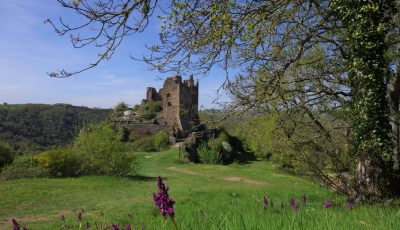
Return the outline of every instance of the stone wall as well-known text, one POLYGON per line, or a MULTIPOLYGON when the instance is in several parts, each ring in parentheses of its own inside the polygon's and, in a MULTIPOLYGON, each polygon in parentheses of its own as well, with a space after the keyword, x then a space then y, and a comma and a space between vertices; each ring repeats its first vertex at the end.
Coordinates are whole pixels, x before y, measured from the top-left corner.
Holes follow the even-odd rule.
POLYGON ((147 87, 146 96, 146 100, 149 101, 156 101, 161 100, 161 99, 157 92, 155 88, 151 87, 147 87))
POLYGON ((130 136, 147 136, 154 135, 160 132, 161 131, 163 131, 170 132, 169 125, 156 124, 148 123, 115 123, 116 127, 122 128, 129 133, 130 136))
POLYGON ((163 109, 162 113, 158 114, 156 120, 156 124, 139 124, 141 123, 124 124, 125 127, 137 135, 150 135, 159 132, 159 129, 164 130, 168 128, 174 136, 187 137, 192 131, 193 125, 197 125, 200 123, 198 113, 198 92, 199 88, 198 83, 194 82, 193 75, 187 80, 182 81, 182 76, 174 76, 166 79, 161 89, 157 92, 155 88, 151 87, 147 87, 146 94, 146 101, 162 101, 162 105, 163 109))

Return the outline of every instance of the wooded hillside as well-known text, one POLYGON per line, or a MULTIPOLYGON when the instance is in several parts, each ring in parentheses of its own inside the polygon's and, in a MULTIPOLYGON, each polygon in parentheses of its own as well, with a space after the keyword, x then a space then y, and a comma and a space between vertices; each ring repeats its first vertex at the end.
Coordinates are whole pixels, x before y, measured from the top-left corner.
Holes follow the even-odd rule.
POLYGON ((27 104, 9 105, 5 104, 0 106, 0 141, 7 142, 14 146, 18 151, 33 151, 42 150, 54 145, 62 145, 70 143, 82 127, 88 124, 105 120, 110 112, 108 109, 95 109, 64 104, 47 105, 43 104, 27 104))

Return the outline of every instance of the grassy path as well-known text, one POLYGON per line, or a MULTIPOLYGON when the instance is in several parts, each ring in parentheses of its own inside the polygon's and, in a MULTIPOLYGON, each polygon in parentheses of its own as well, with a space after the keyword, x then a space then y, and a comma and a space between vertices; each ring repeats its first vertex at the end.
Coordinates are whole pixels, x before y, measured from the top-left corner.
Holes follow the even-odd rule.
POLYGON ((152 201, 152 193, 156 191, 156 178, 159 174, 164 178, 171 197, 175 200, 176 221, 180 229, 343 229, 400 229, 400 206, 362 206, 349 210, 343 207, 345 198, 306 180, 276 171, 269 162, 258 161, 247 164, 217 165, 184 164, 177 160, 177 149, 172 149, 164 152, 154 153, 135 153, 138 157, 140 165, 140 176, 132 179, 107 177, 90 177, 55 179, 28 179, 0 182, 0 229, 12 229, 9 224, 10 218, 15 218, 33 230, 60 229, 61 223, 59 217, 62 212, 66 217, 66 224, 73 229, 79 229, 75 217, 79 209, 84 209, 83 222, 89 221, 93 229, 111 229, 110 223, 133 224, 139 230, 143 224, 148 229, 172 229, 168 223, 164 224, 152 201), (263 209, 262 197, 265 193, 274 203, 274 208, 263 209), (289 203, 290 198, 295 198, 300 204, 300 210, 295 213, 289 203), (330 209, 322 209, 322 203, 329 198, 333 199, 334 207, 330 209), (305 204, 301 203, 300 198, 303 193, 307 195, 309 201, 305 204), (132 213, 133 219, 128 218, 128 213, 132 213), (280 209, 281 201, 285 207, 280 209))

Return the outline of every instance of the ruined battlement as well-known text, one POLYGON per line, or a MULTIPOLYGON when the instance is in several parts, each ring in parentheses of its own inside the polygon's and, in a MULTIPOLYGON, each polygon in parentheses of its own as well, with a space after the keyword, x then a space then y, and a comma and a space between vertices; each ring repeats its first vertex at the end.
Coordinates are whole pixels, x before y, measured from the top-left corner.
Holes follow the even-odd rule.
POLYGON ((199 124, 198 107, 198 95, 199 83, 194 81, 193 76, 188 79, 183 81, 181 76, 174 76, 166 79, 161 89, 157 92, 155 88, 149 87, 147 88, 146 101, 162 101, 162 105, 163 109, 162 114, 164 119, 164 124, 168 124, 173 130, 183 136, 187 136, 192 131, 192 127, 199 124))
POLYGON ((162 109, 150 122, 146 122, 139 118, 135 118, 135 116, 139 116, 136 112, 130 111, 124 111, 124 116, 113 121, 114 125, 124 128, 134 134, 146 134, 146 128, 152 134, 157 131, 162 130, 168 130, 171 136, 178 138, 186 137, 192 133, 194 127, 198 126, 200 122, 198 112, 198 96, 199 85, 198 81, 194 81, 193 76, 191 76, 186 80, 182 80, 181 76, 168 77, 164 82, 163 87, 157 91, 154 87, 146 87, 146 98, 143 100, 142 105, 151 102, 157 102, 161 105, 162 109))

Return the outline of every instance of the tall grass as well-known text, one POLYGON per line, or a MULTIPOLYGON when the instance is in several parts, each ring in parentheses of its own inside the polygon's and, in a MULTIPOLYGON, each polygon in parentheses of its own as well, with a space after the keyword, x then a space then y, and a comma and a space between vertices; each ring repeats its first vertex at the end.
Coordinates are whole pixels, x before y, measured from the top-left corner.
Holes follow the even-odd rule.
POLYGON ((395 200, 389 205, 359 205, 350 210, 346 205, 346 198, 306 180, 276 171, 269 162, 259 161, 241 165, 237 164, 228 165, 178 164, 176 160, 178 153, 175 148, 161 153, 141 153, 135 154, 141 164, 140 176, 134 179, 99 176, 57 179, 26 179, 0 182, 0 220, 7 219, 7 222, 0 222, 0 229, 11 229, 11 218, 16 218, 22 225, 26 225, 31 230, 60 229, 63 223, 60 218, 61 212, 65 217, 64 225, 70 229, 78 229, 79 225, 75 217, 81 209, 85 210, 82 219, 82 224, 89 222, 92 229, 112 229, 112 223, 124 227, 129 224, 135 229, 141 229, 143 224, 145 229, 173 229, 170 223, 166 222, 153 202, 153 193, 157 187, 156 176, 161 175, 169 187, 168 193, 174 200, 175 219, 178 229, 296 229, 397 229, 400 224, 400 214, 399 201, 395 200), (224 180, 228 175, 260 181, 264 184, 256 185, 241 180, 237 181, 224 180), (296 212, 290 204, 291 197, 300 205, 296 212), (332 208, 323 207, 327 199, 332 199, 332 208), (264 194, 268 199, 268 205, 265 210, 263 199, 264 194), (300 200, 304 193, 307 197, 307 203, 300 200), (273 207, 269 206, 271 198, 274 203, 273 207), (282 201, 285 208, 280 208, 282 201))

